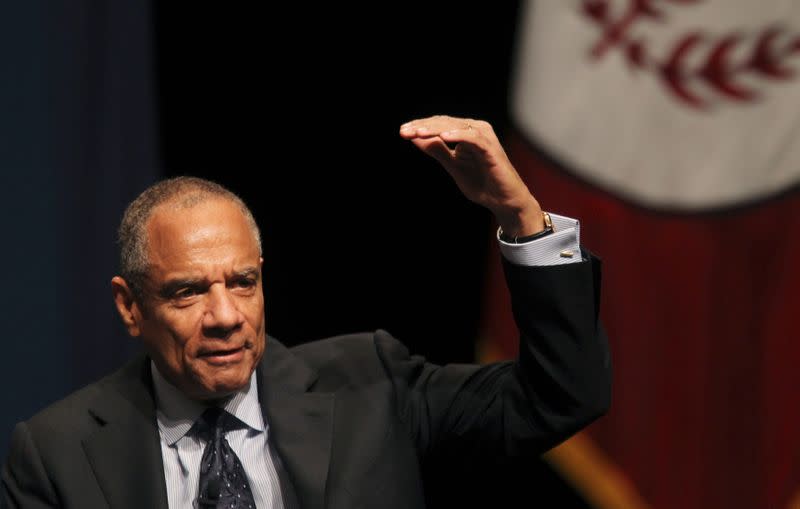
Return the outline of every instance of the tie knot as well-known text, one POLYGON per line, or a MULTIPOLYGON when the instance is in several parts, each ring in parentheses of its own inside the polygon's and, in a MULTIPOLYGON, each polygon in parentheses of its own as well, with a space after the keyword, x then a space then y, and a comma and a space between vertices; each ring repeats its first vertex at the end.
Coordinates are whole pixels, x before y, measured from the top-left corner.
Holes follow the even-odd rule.
POLYGON ((221 408, 217 407, 208 407, 199 418, 200 422, 212 429, 220 426, 224 425, 224 416, 227 412, 221 408))
POLYGON ((229 431, 243 427, 243 423, 235 417, 223 409, 218 407, 208 407, 197 420, 193 427, 193 432, 198 436, 206 440, 211 440, 217 434, 221 435, 229 431))

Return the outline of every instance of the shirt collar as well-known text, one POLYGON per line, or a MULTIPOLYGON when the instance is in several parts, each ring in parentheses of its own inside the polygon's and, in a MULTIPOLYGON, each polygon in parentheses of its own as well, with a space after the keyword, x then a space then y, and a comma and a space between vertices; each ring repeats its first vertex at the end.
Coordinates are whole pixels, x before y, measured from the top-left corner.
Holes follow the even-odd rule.
MULTIPOLYGON (((187 397, 177 388, 165 379, 151 359, 151 372, 156 398, 158 426, 162 436, 170 447, 185 435, 208 406, 187 397)), ((267 432, 268 428, 264 423, 260 408, 255 369, 247 385, 237 392, 227 400, 223 408, 256 432, 267 432)))

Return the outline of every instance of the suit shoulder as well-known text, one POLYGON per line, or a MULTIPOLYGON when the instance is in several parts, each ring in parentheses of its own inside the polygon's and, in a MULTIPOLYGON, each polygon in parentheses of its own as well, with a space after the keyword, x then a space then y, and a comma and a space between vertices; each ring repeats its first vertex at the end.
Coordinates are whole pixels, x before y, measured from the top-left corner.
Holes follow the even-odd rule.
POLYGON ((29 464, 34 456, 44 465, 50 466, 60 463, 60 457, 75 458, 80 452, 81 440, 97 428, 97 423, 88 410, 90 403, 101 394, 100 380, 72 393, 41 410, 27 420, 16 425, 12 434, 7 462, 19 466, 29 464))
POLYGON ((386 378, 386 359, 409 358, 408 350, 402 343, 385 330, 379 329, 375 331, 341 335, 310 342, 291 348, 292 352, 300 357, 323 376, 335 374, 341 381, 357 382, 376 377, 386 378))
POLYGON ((303 358, 313 366, 318 367, 327 363, 340 361, 344 358, 356 361, 376 357, 376 350, 385 351, 393 351, 397 350, 408 356, 408 351, 404 344, 382 328, 375 331, 341 335, 309 342, 291 348, 292 352, 303 358))
POLYGON ((88 411, 92 403, 102 396, 106 389, 133 367, 141 365, 141 359, 136 359, 117 370, 73 392, 59 400, 50 404, 25 421, 26 426, 33 437, 58 437, 71 434, 81 435, 81 430, 94 429, 96 423, 94 418, 88 411))

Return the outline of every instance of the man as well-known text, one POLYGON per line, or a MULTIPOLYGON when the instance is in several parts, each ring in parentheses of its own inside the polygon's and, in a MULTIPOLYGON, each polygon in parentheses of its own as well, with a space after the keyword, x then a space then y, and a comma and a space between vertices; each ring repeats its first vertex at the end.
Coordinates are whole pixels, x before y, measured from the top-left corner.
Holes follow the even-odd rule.
POLYGON ((425 507, 422 467, 430 462, 490 464, 498 459, 538 455, 606 412, 610 389, 608 350, 598 322, 599 268, 597 260, 579 251, 576 222, 555 216, 555 230, 506 157, 489 123, 436 115, 404 124, 399 134, 442 163, 466 197, 492 210, 499 223, 506 273, 522 341, 519 360, 481 367, 464 365, 434 366, 410 353, 385 331, 337 337, 288 349, 265 333, 261 246, 257 225, 241 200, 220 186, 200 179, 182 178, 162 182, 146 190, 128 207, 120 227, 121 274, 111 279, 115 303, 129 334, 142 340, 147 353, 108 377, 73 394, 16 427, 10 453, 2 475, 5 503, 10 507, 148 508, 153 507, 425 507))

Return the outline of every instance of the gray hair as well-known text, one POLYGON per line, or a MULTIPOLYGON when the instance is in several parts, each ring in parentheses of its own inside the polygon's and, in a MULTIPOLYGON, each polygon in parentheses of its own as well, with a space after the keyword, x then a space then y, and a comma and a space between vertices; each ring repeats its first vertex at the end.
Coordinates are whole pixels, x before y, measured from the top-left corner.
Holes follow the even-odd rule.
POLYGON ((147 225, 154 211, 158 206, 170 202, 181 208, 189 208, 213 198, 220 198, 228 200, 238 206, 247 221, 259 250, 259 254, 262 254, 260 231, 251 212, 240 197, 217 183, 195 177, 182 176, 161 181, 149 187, 127 206, 118 230, 118 241, 120 249, 120 274, 138 300, 143 296, 143 285, 149 268, 147 225))

